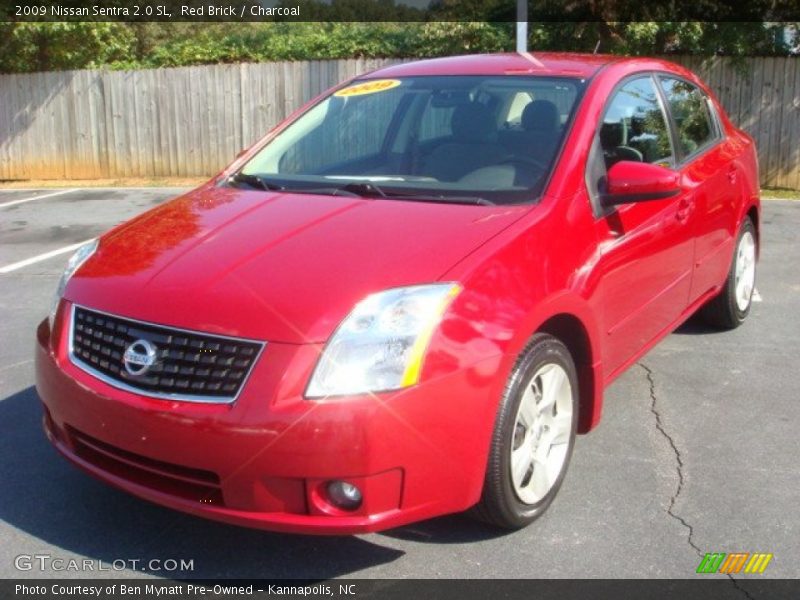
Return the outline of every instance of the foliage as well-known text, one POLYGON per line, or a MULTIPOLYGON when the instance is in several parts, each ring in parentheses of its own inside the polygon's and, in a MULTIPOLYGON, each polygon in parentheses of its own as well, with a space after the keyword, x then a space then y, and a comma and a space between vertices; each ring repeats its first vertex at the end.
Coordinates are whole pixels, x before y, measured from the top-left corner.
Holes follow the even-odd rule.
POLYGON ((67 22, 41 23, 37 22, 13 23, 2 22, 0 26, 0 72, 26 72, 83 68, 95 68, 129 58, 134 36, 133 32, 127 24, 108 22, 97 23, 67 22))
MULTIPOLYGON (((481 18, 474 21, 383 22, 262 22, 258 23, 58 22, 0 22, 0 73, 89 68, 132 69, 222 63, 367 57, 418 57, 514 50, 514 24, 507 20, 505 0, 458 0, 459 11, 469 10, 481 18)), ((741 56, 787 54, 797 50, 797 24, 670 22, 621 22, 599 20, 582 22, 537 21, 529 23, 529 47, 533 50, 583 51, 641 55, 676 53, 741 56)), ((338 0, 331 5, 340 11, 355 11, 361 0, 338 0)), ((454 0, 438 0, 433 9, 445 20, 454 0)), ((383 0, 387 15, 402 17, 404 13, 390 10, 393 0, 383 0)))
POLYGON ((505 23, 471 22, 431 22, 418 27, 415 32, 412 56, 441 56, 471 53, 500 52, 513 50, 515 46, 511 24, 505 23))

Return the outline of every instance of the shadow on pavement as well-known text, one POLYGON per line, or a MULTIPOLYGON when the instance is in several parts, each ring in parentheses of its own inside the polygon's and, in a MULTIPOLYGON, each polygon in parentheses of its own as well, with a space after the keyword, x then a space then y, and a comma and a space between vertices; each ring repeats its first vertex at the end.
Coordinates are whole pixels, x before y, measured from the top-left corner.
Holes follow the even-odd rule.
POLYGON ((505 536, 515 532, 501 530, 471 518, 465 514, 456 514, 409 525, 380 533, 382 535, 391 538, 421 543, 436 544, 460 544, 484 541, 505 536))
POLYGON ((725 331, 714 327, 706 323, 703 317, 697 313, 696 313, 672 333, 674 334, 681 335, 705 335, 726 333, 725 331))
MULTIPOLYGON (((40 403, 34 388, 30 387, 0 401, 0 453, 4 458, 0 465, 0 518, 18 530, 64 550, 62 555, 53 550, 53 558, 90 557, 110 566, 114 560, 141 560, 141 572, 174 578, 291 578, 320 579, 348 575, 370 567, 392 562, 405 553, 355 537, 318 537, 277 534, 225 525, 179 513, 150 504, 109 487, 83 474, 59 457, 42 433, 40 403), (168 572, 150 570, 145 563, 152 559, 194 560, 194 570, 168 572)), ((32 554, 40 550, 19 545, 14 554, 32 554)), ((58 576, 59 572, 43 572, 42 576, 58 576)), ((96 573, 107 578, 111 573, 96 573)))

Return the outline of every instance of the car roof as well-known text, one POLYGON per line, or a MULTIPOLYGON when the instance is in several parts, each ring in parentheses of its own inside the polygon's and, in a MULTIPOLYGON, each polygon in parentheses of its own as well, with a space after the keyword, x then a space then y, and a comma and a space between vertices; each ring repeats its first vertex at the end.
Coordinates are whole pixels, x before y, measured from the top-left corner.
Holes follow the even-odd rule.
POLYGON ((474 55, 466 55, 409 62, 388 66, 366 74, 364 78, 380 78, 443 75, 508 75, 513 74, 582 77, 590 77, 608 63, 624 61, 625 57, 611 55, 567 53, 534 52, 536 53, 505 53, 474 55))

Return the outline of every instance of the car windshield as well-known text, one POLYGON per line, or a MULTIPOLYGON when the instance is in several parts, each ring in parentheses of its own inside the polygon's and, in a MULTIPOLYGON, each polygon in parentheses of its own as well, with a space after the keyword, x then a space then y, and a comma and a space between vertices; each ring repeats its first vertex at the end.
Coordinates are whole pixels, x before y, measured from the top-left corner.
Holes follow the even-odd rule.
POLYGON ((274 138, 228 181, 229 185, 296 192, 424 201, 481 204, 506 204, 532 202, 538 198, 546 182, 585 83, 577 78, 515 76, 426 76, 354 81, 316 104, 274 138))

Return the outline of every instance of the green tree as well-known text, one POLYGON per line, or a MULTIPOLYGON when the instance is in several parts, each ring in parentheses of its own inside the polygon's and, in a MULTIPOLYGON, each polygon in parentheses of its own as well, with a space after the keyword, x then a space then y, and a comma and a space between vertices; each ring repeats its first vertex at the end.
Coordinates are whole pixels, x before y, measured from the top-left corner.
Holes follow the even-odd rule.
MULTIPOLYGON (((339 21, 315 22, 210 22, 176 23, 166 22, 96 23, 0 22, 0 72, 24 72, 87 68, 140 68, 222 63, 367 57, 427 57, 471 53, 511 51, 515 48, 514 27, 507 14, 508 0, 441 0, 432 7, 430 15, 447 20, 467 13, 473 21, 356 22, 339 21)), ((599 52, 638 55, 681 53, 740 57, 750 55, 785 55, 799 51, 796 23, 719 23, 654 21, 594 21, 570 22, 541 20, 529 22, 529 48, 533 51, 599 52)), ((340 17, 369 0, 340 0, 326 8, 331 16, 340 17)), ((391 0, 384 1, 388 12, 394 5, 391 0)))
POLYGON ((24 22, 16 23, 2 22, 0 26, 0 72, 22 72, 92 68, 131 58, 134 46, 134 36, 128 24, 109 22, 94 23, 78 22, 24 22))

